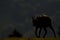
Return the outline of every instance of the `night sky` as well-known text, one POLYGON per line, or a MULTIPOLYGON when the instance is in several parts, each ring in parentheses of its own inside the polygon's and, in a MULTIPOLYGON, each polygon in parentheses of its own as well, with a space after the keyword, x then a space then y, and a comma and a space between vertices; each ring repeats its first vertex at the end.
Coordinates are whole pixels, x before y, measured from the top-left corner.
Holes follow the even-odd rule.
MULTIPOLYGON (((58 28, 60 25, 60 18, 59 20, 60 16, 60 1, 58 0, 0 0, 0 35, 1 39, 3 37, 8 37, 9 34, 12 34, 13 30, 16 28, 17 31, 18 29, 19 33, 23 34, 23 37, 35 37, 34 32, 34 27, 32 26, 31 17, 34 15, 39 15, 45 12, 50 16, 52 17, 54 22, 53 27, 56 33, 57 37, 58 37, 57 31, 58 33, 58 28)), ((53 37, 53 32, 48 28, 47 27, 48 32, 46 37, 53 37)), ((42 36, 44 32, 44 31, 43 29, 41 35, 42 36)))

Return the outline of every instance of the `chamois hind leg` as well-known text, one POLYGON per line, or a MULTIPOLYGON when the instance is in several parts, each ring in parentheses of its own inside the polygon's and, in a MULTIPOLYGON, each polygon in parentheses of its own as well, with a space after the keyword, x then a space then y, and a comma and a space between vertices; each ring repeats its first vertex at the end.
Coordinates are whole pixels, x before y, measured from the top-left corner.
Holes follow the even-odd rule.
POLYGON ((47 33, 47 31, 45 27, 44 29, 45 33, 43 37, 44 39, 47 33))
POLYGON ((52 26, 50 26, 50 28, 53 32, 54 33, 54 37, 56 37, 55 31, 54 30, 52 26))
POLYGON ((38 39, 37 30, 38 32, 38 27, 36 27, 35 30, 35 34, 38 39))
POLYGON ((40 28, 39 33, 39 38, 41 33, 42 28, 40 28))

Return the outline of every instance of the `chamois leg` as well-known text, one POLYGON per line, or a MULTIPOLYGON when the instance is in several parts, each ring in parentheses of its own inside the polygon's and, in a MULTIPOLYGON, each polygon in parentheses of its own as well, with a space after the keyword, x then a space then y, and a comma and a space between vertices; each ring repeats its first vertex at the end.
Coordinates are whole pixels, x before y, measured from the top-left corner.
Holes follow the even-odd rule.
POLYGON ((55 31, 54 30, 52 26, 50 26, 50 28, 53 32, 54 33, 54 37, 56 37, 55 31))
POLYGON ((39 38, 41 33, 42 28, 40 28, 39 33, 39 38))
POLYGON ((36 26, 35 30, 35 34, 37 38, 38 37, 37 32, 38 28, 36 26))
POLYGON ((47 33, 47 31, 45 27, 44 29, 45 33, 43 37, 44 39, 47 33))

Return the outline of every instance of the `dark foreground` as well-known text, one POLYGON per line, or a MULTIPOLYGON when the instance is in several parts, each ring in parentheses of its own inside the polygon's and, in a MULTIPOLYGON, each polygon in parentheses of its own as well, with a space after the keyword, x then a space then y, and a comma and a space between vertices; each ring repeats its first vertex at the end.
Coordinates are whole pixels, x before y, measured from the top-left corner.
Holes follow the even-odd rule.
POLYGON ((10 38, 1 38, 0 40, 60 40, 60 38, 17 38, 14 37, 10 38))

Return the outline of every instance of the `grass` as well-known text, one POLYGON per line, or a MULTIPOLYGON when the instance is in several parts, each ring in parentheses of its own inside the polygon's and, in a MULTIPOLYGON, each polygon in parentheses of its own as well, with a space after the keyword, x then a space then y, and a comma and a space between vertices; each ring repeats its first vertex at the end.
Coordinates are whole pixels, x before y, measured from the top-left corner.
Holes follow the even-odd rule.
POLYGON ((60 38, 19 38, 14 37, 10 38, 1 38, 0 40, 60 40, 60 38))

